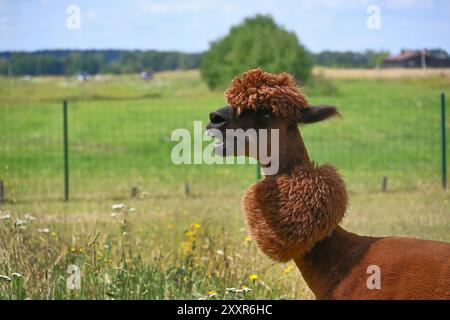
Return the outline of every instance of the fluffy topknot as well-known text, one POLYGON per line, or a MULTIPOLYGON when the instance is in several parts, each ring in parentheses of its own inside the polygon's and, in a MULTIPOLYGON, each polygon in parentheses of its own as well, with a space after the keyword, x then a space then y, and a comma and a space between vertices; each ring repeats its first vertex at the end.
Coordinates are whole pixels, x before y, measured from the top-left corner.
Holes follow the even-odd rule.
POLYGON ((256 110, 262 108, 271 110, 276 116, 295 121, 301 119, 302 114, 308 107, 308 103, 307 99, 302 91, 299 87, 293 75, 286 73, 274 74, 266 72, 259 68, 247 71, 243 74, 242 78, 236 77, 232 80, 231 86, 225 91, 225 97, 229 105, 237 110, 238 115, 246 109, 251 109, 256 110))

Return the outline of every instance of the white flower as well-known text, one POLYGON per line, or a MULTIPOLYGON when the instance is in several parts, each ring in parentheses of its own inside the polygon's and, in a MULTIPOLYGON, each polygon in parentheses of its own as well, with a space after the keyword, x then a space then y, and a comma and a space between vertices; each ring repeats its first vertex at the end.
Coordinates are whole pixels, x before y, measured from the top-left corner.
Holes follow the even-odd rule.
POLYGON ((50 231, 50 229, 48 228, 39 228, 37 231, 40 233, 49 233, 50 231))
POLYGON ((30 214, 25 214, 24 219, 25 217, 25 220, 31 221, 36 220, 36 218, 30 214))
POLYGON ((22 274, 15 272, 11 274, 11 277, 21 278, 22 276, 22 274))
POLYGON ((125 208, 125 205, 123 204, 114 204, 113 206, 112 204, 112 209, 115 210, 121 210, 125 208))
POLYGON ((15 226, 25 226, 27 222, 26 220, 21 219, 17 219, 15 222, 15 226))
POLYGON ((11 280, 11 278, 5 275, 1 275, 0 273, 0 280, 12 281, 11 280))
POLYGON ((4 214, 0 216, 0 220, 7 220, 11 219, 11 214, 7 213, 5 214, 4 214))
POLYGON ((136 212, 136 208, 130 208, 130 210, 128 211, 132 212, 136 212))
POLYGON ((223 256, 224 255, 224 251, 222 250, 217 250, 217 254, 223 256))

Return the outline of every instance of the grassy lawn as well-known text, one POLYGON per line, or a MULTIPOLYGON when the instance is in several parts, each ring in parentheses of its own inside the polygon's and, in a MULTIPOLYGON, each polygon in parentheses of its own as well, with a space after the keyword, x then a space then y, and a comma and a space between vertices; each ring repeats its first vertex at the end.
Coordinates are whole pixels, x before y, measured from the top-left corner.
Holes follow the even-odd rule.
MULTIPOLYGON (((132 76, 105 76, 90 83, 80 83, 71 78, 35 78, 31 80, 0 78, 0 180, 4 180, 7 201, 0 206, 0 276, 0 298, 65 299, 69 298, 98 299, 195 299, 208 297, 214 290, 219 298, 298 299, 313 298, 293 263, 274 264, 257 251, 253 242, 247 235, 240 207, 240 198, 246 187, 256 179, 256 166, 252 165, 174 165, 169 156, 174 143, 170 141, 171 132, 177 128, 193 129, 193 120, 207 121, 208 112, 225 104, 222 92, 209 92, 195 71, 157 74, 154 80, 143 82, 132 76), (62 203, 62 121, 61 102, 64 98, 69 100, 71 203, 62 203), (80 290, 66 290, 67 267, 72 264, 80 267, 82 284, 80 290), (135 186, 139 189, 139 198, 130 200, 130 189, 135 186), (225 289, 243 286, 253 289, 243 292, 225 289), (127 205, 124 209, 114 210, 110 207, 118 202, 127 205), (191 195, 184 195, 185 183, 189 183, 191 195), (253 281, 248 278, 253 273, 259 277, 253 281)), ((356 233, 379 235, 395 234, 450 241, 450 193, 440 190, 440 124, 439 93, 450 88, 450 78, 434 74, 427 77, 397 78, 367 77, 363 79, 334 77, 329 84, 334 90, 325 90, 319 86, 305 86, 312 103, 333 104, 339 107, 343 118, 300 128, 311 157, 319 163, 329 162, 335 164, 343 174, 350 191, 350 207, 343 225, 356 233), (383 176, 388 176, 388 192, 379 192, 383 176)))

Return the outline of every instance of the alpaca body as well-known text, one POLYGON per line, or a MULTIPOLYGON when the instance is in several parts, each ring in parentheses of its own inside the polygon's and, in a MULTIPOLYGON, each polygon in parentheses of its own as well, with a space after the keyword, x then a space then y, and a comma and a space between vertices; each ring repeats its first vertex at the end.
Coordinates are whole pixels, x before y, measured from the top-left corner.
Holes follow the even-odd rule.
POLYGON ((371 237, 359 236, 346 231, 338 226, 330 236, 317 243, 312 250, 294 259, 308 285, 318 299, 450 299, 450 244, 442 242, 402 237, 371 237), (378 266, 380 271, 380 288, 369 289, 367 282, 371 274, 367 272, 369 266, 378 266))
POLYGON ((278 261, 294 260, 308 285, 318 299, 450 299, 450 244, 442 242, 400 237, 370 237, 360 236, 343 230, 338 224, 343 216, 347 205, 344 185, 335 169, 329 165, 319 166, 309 165, 295 168, 290 175, 269 176, 249 187, 244 195, 243 204, 247 222, 252 236, 261 250, 271 258, 278 261), (368 270, 369 265, 379 267, 381 284, 380 288, 369 288, 367 281, 371 274, 368 270))
MULTIPOLYGON (((450 243, 398 237, 371 237, 359 236, 346 231, 339 226, 347 208, 347 194, 344 182, 334 167, 329 165, 318 166, 311 162, 297 125, 318 122, 339 114, 335 107, 325 105, 311 106, 291 75, 284 73, 276 75, 256 69, 244 73, 243 78, 235 78, 225 95, 229 105, 209 114, 211 122, 207 128, 220 131, 224 137, 220 146, 227 146, 226 129, 277 130, 280 136, 278 143, 267 143, 267 151, 276 146, 279 151, 279 169, 276 174, 267 176, 247 189, 243 198, 243 204, 246 220, 251 234, 259 248, 272 259, 278 261, 294 260, 308 285, 318 299, 450 299, 450 243), (370 286, 371 272, 376 272, 376 286, 370 286)), ((250 153, 237 154, 236 150, 223 147, 219 154, 251 156, 250 153)), ((257 141, 247 139, 247 149, 257 141)))

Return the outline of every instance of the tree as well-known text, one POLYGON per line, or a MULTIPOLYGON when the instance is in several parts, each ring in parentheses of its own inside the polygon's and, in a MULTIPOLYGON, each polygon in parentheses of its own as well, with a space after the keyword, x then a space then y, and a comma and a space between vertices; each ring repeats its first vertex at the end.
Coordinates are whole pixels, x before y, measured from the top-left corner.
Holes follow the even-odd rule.
POLYGON ((305 48, 301 45, 295 33, 289 32, 276 24, 270 16, 258 15, 257 16, 245 19, 242 24, 232 27, 228 35, 212 43, 209 50, 203 56, 201 67, 201 73, 203 78, 211 89, 216 89, 226 87, 232 78, 250 68, 260 67, 269 72, 289 72, 295 75, 298 80, 306 81, 310 74, 312 66, 312 58, 305 48))

